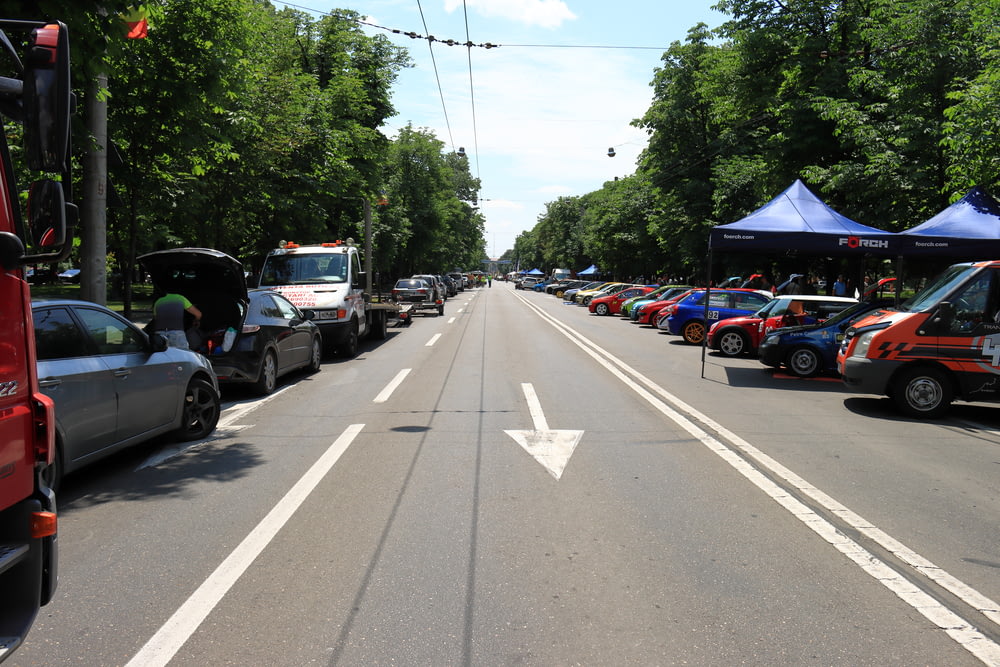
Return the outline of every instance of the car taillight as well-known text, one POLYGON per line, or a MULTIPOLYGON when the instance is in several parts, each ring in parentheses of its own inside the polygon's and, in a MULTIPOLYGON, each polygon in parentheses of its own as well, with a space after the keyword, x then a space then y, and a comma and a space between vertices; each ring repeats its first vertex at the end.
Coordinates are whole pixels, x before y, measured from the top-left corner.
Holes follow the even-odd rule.
POLYGON ((242 328, 242 333, 244 334, 257 333, 260 329, 260 325, 244 324, 242 328))

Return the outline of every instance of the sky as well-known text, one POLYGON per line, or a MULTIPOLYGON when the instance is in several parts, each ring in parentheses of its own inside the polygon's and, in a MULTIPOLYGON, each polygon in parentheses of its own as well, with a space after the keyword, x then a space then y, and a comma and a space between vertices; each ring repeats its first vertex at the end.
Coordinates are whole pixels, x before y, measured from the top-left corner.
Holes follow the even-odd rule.
POLYGON ((401 72, 391 95, 397 113, 382 130, 390 138, 408 124, 431 130, 449 151, 465 148, 472 175, 481 179, 480 209, 484 215, 487 256, 495 258, 512 247, 518 234, 534 227, 547 204, 562 196, 578 196, 600 189, 605 182, 634 173, 637 157, 646 144, 646 132, 629 124, 647 111, 653 97, 650 84, 663 52, 675 41, 685 41, 689 29, 701 21, 714 29, 727 18, 710 8, 715 0, 392 0, 296 0, 285 4, 317 15, 338 8, 352 9, 365 17, 365 22, 438 40, 416 39, 367 25, 365 32, 385 35, 393 43, 407 48, 414 66, 401 72), (477 45, 492 43, 497 48, 465 47, 467 40, 477 45), (449 39, 464 45, 450 46, 442 42, 449 39), (613 146, 616 157, 607 156, 613 146))

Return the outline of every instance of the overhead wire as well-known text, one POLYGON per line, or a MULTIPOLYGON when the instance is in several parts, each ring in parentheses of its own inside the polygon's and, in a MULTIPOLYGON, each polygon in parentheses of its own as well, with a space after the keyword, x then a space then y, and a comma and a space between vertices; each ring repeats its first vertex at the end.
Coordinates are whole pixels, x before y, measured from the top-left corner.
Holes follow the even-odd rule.
MULTIPOLYGON (((470 45, 467 50, 469 77, 470 96, 472 123, 473 132, 474 152, 476 163, 476 177, 480 178, 477 123, 472 64, 472 48, 470 45)), ((471 44, 466 0, 463 0, 463 9, 467 44, 471 44)))
MULTIPOLYGON (((449 137, 449 141, 454 152, 454 141, 451 128, 444 97, 439 73, 433 49, 433 39, 428 39, 428 46, 437 85, 442 106, 445 122, 449 137)), ((417 0, 417 5, 425 31, 429 30, 428 29, 420 0, 417 0)))

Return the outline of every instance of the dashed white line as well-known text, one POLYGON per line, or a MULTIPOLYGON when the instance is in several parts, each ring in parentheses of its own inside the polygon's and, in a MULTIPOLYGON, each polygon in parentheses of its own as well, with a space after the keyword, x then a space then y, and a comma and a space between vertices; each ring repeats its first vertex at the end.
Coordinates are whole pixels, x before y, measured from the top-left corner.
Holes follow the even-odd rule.
POLYGON ((387 401, 395 390, 400 385, 410 372, 412 370, 408 368, 401 370, 390 382, 372 401, 376 403, 383 403, 387 401))
POLYGON ((431 337, 429 341, 425 344, 425 346, 429 347, 434 345, 441 336, 441 334, 435 334, 435 335, 431 337))

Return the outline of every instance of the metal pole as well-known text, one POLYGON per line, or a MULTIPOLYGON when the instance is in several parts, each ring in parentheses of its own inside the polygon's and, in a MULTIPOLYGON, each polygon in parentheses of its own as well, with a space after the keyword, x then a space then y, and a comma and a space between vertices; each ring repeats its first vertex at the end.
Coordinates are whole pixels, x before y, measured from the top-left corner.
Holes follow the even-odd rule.
POLYGON ((364 269, 366 276, 365 292, 370 295, 372 292, 372 218, 371 205, 366 196, 363 200, 364 224, 364 269))

